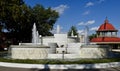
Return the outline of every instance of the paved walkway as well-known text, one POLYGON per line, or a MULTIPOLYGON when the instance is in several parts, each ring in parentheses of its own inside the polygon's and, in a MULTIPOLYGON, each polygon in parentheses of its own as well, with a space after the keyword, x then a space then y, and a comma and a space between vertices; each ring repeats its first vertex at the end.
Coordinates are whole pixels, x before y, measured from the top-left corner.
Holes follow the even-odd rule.
POLYGON ((0 62, 0 71, 120 71, 120 62, 115 62, 107 63, 93 64, 86 64, 74 65, 76 64, 71 65, 56 65, 58 64, 54 65, 48 65, 40 64, 38 65, 34 64, 36 65, 32 64, 18 64, 20 63, 16 64, 18 63, 12 63, 0 62), (79 66, 77 67, 74 66, 79 66), (66 67, 67 66, 67 70, 66 67))
POLYGON ((109 68, 99 69, 51 69, 53 70, 49 69, 36 69, 32 68, 34 69, 30 68, 32 69, 22 68, 17 68, 9 67, 11 68, 7 67, 0 67, 0 71, 120 71, 120 67, 109 68))

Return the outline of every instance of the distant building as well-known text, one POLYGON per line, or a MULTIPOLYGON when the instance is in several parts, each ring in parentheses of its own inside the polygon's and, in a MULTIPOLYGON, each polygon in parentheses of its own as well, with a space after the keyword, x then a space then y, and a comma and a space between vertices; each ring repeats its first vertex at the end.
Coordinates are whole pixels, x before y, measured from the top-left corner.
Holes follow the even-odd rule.
POLYGON ((98 44, 102 45, 100 44, 105 45, 110 45, 110 47, 116 49, 120 48, 120 39, 117 35, 118 30, 116 29, 115 28, 112 24, 111 25, 107 19, 106 19, 104 23, 105 24, 102 24, 96 32, 97 36, 97 37, 92 39, 91 42, 97 44, 98 44))

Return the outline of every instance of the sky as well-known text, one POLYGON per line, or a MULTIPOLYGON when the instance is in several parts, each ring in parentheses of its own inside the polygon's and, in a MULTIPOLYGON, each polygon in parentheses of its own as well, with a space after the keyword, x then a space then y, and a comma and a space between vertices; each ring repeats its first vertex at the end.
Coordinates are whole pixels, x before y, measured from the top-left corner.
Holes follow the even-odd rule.
POLYGON ((57 11, 58 12, 59 12, 60 17, 59 17, 54 26, 54 30, 56 27, 56 25, 60 25, 61 27, 61 32, 66 33, 69 31, 71 26, 75 26, 77 29, 80 35, 81 34, 82 34, 85 28, 85 26, 86 24, 89 28, 89 32, 90 34, 95 33, 95 32, 99 27, 100 25, 104 23, 104 21, 106 18, 107 16, 107 18, 112 25, 114 25, 114 27, 120 31, 120 0, 24 0, 26 4, 32 7, 36 5, 36 4, 40 4, 44 6, 46 8, 51 7, 52 9, 57 11))

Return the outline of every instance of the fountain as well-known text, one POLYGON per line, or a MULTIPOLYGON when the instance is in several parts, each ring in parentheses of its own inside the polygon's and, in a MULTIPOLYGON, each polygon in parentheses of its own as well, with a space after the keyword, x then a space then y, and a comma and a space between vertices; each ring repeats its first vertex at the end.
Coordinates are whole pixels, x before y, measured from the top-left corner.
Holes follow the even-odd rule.
POLYGON ((32 43, 39 43, 39 34, 36 28, 36 24, 34 23, 32 31, 32 43))
POLYGON ((32 43, 20 43, 20 45, 13 45, 9 46, 11 47, 11 58, 16 59, 59 59, 63 58, 62 53, 64 54, 64 58, 66 59, 70 59, 85 58, 104 58, 108 57, 108 54, 109 50, 108 46, 98 45, 93 45, 89 44, 88 39, 88 28, 86 25, 85 30, 85 43, 81 43, 76 40, 77 39, 79 38, 73 37, 68 37, 67 34, 60 34, 60 27, 61 26, 57 25, 57 34, 54 34, 54 37, 52 37, 48 36, 47 38, 40 35, 42 37, 39 37, 39 34, 37 30, 36 31, 36 27, 35 23, 34 23, 32 31, 32 43), (47 45, 45 47, 45 44, 49 44, 47 45), (41 41, 38 40, 42 39, 41 40, 41 41))
POLYGON ((49 47, 49 46, 42 45, 40 44, 43 42, 39 43, 39 34, 37 30, 36 31, 36 27, 35 23, 34 23, 32 31, 32 43, 19 43, 19 45, 12 45, 10 46, 11 50, 11 58, 16 59, 46 59, 48 55, 49 47))
POLYGON ((59 34, 60 32, 60 27, 61 26, 57 25, 57 30, 56 28, 57 32, 55 33, 59 34))
POLYGON ((85 35, 84 33, 85 38, 84 36, 85 41, 84 45, 81 47, 80 52, 80 58, 106 58, 110 56, 108 56, 109 50, 109 46, 105 45, 107 46, 103 45, 98 45, 94 44, 94 45, 89 43, 88 36, 88 31, 89 29, 87 25, 85 27, 85 33, 84 31, 85 35))
POLYGON ((71 32, 71 37, 74 37, 73 30, 71 32))
POLYGON ((84 37, 85 41, 85 45, 88 45, 89 44, 88 37, 88 30, 89 30, 88 26, 85 26, 85 39, 84 37))

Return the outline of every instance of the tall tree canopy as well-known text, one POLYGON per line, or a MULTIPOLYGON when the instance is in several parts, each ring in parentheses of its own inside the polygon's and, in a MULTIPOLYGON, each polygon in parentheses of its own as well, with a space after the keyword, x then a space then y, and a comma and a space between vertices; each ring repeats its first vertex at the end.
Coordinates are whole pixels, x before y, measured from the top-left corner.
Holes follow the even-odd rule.
POLYGON ((51 33, 49 31, 53 28, 53 24, 54 25, 56 21, 59 16, 58 13, 50 8, 47 8, 47 9, 40 5, 37 5, 32 8, 26 5, 23 0, 0 0, 0 23, 1 21, 0 25, 4 27, 1 28, 7 29, 9 33, 9 38, 13 38, 17 40, 19 43, 19 41, 28 42, 26 41, 30 42, 32 36, 31 35, 32 31, 30 30, 32 30, 32 26, 34 22, 36 23, 38 31, 40 32, 38 33, 44 36, 47 35, 51 35, 51 33))
POLYGON ((44 36, 49 35, 51 35, 50 30, 54 29, 53 28, 53 24, 54 25, 56 21, 59 16, 58 17, 58 12, 55 11, 50 8, 50 7, 46 9, 42 6, 40 5, 35 5, 37 6, 33 7, 32 12, 34 16, 33 15, 34 19, 34 23, 35 22, 37 26, 37 30, 40 32, 38 33, 44 36))
POLYGON ((77 30, 75 26, 72 26, 69 31, 68 33, 68 37, 69 35, 70 37, 73 32, 73 36, 78 36, 77 30))

